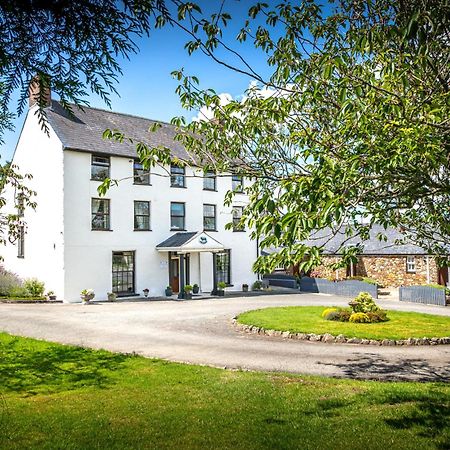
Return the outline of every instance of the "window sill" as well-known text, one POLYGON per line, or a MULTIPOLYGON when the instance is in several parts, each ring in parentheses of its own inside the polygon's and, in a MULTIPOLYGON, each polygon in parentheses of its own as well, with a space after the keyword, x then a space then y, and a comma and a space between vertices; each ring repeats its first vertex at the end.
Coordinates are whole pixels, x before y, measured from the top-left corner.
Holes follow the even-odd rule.
POLYGON ((148 232, 153 230, 151 229, 135 229, 132 231, 141 232, 148 232))
POLYGON ((91 178, 90 181, 94 181, 99 182, 101 183, 105 181, 106 177, 105 179, 95 179, 91 178))
POLYGON ((24 256, 17 256, 18 259, 24 259, 24 256))
POLYGON ((213 189, 203 188, 203 191, 216 192, 218 192, 217 189, 213 189))
POLYGON ((215 229, 203 229, 204 232, 216 232, 219 230, 215 229))
POLYGON ((173 232, 183 232, 188 230, 185 229, 175 229, 171 228, 170 231, 173 232))
POLYGON ((140 186, 152 186, 152 184, 150 183, 139 183, 133 182, 133 185, 140 186))
POLYGON ((91 231, 104 231, 111 232, 114 230, 110 229, 91 229, 91 231))
POLYGON ((233 228, 233 232, 238 233, 244 233, 247 231, 245 230, 234 230, 233 228))
POLYGON ((187 186, 182 186, 172 185, 169 187, 174 188, 187 189, 187 186))

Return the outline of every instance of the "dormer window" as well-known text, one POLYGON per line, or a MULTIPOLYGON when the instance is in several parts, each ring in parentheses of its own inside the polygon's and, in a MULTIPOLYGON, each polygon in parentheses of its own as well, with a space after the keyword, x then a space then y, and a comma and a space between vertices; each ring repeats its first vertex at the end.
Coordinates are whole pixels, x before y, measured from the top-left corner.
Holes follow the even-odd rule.
POLYGON ((91 164, 91 180, 100 181, 104 181, 105 179, 110 177, 110 157, 106 156, 92 155, 91 164))
POLYGON ((133 170, 134 184, 141 185, 150 185, 150 171, 143 168, 143 164, 138 161, 134 161, 133 166, 133 170))
POLYGON ((185 186, 185 168, 172 164, 170 169, 171 179, 171 187, 179 187, 184 188, 185 186))

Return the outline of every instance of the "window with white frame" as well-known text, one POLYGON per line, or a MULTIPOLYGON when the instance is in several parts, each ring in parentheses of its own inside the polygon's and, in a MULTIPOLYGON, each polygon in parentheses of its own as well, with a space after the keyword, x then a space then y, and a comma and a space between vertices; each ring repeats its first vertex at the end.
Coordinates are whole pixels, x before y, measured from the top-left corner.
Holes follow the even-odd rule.
POLYGON ((138 161, 134 161, 133 164, 133 172, 134 184, 141 185, 150 185, 150 171, 143 168, 143 167, 142 163, 138 161))
POLYGON ((406 261, 406 272, 409 273, 415 273, 416 271, 416 261, 414 256, 407 256, 406 261))
POLYGON ((243 191, 243 178, 242 176, 237 174, 233 174, 232 177, 232 191, 239 193, 242 193, 243 191))
POLYGON ((102 181, 110 177, 110 157, 106 156, 92 155, 91 160, 91 180, 102 181))
POLYGON ((92 230, 110 230, 110 199, 91 198, 91 218, 92 230))
POLYGON ((179 187, 183 188, 186 187, 185 180, 185 168, 172 164, 170 170, 171 187, 179 187))
POLYGON ((171 222, 171 230, 185 230, 185 203, 175 202, 171 202, 170 210, 171 222))
POLYGON ((217 230, 216 225, 216 205, 210 204, 204 204, 203 207, 203 229, 206 231, 215 231, 217 230))
POLYGON ((203 180, 203 188, 204 190, 215 191, 216 189, 216 175, 215 173, 211 171, 207 171, 204 175, 203 180))
POLYGON ((150 231, 150 201, 134 201, 134 231, 150 231))
POLYGON ((242 223, 241 225, 242 214, 243 216, 243 209, 245 209, 241 206, 233 206, 232 210, 233 224, 233 231, 246 231, 242 223))

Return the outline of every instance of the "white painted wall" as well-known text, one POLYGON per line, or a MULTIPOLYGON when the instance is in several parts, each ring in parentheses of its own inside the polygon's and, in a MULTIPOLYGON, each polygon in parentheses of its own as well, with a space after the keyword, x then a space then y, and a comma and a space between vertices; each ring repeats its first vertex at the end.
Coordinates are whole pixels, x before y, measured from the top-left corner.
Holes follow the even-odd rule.
MULTIPOLYGON (((251 284, 256 278, 251 269, 256 256, 256 242, 250 240, 247 232, 235 232, 225 229, 225 224, 231 221, 231 208, 222 206, 226 191, 231 188, 231 177, 217 177, 217 192, 203 191, 203 180, 199 172, 195 178, 192 169, 187 169, 186 188, 171 188, 167 171, 161 168, 152 169, 151 186, 133 185, 133 163, 131 159, 122 157, 111 157, 111 178, 122 179, 118 187, 111 187, 106 197, 111 200, 111 231, 91 231, 91 198, 98 197, 97 188, 100 183, 90 180, 91 154, 64 150, 64 218, 65 252, 64 257, 65 269, 65 300, 78 302, 80 291, 85 288, 95 289, 97 299, 105 299, 112 286, 111 268, 113 251, 136 251, 136 292, 141 293, 144 288, 148 288, 151 296, 161 296, 168 282, 167 253, 159 253, 155 247, 175 232, 170 232, 170 202, 186 202, 186 231, 199 231, 203 230, 203 203, 217 204, 217 232, 207 232, 231 251, 233 289, 240 290, 242 283, 251 284), (151 231, 133 231, 134 200, 151 201, 151 231)), ((199 269, 198 255, 191 253, 191 284, 199 283, 203 291, 210 291, 212 287, 212 254, 201 254, 201 275, 199 269)), ((237 193, 235 205, 244 205, 247 197, 237 193)))
MULTIPOLYGON (((37 192, 36 202, 37 206, 36 210, 26 209, 24 216, 27 226, 24 249, 25 258, 17 258, 17 244, 8 244, 0 250, 6 268, 15 272, 22 278, 36 277, 45 282, 46 291, 53 290, 60 299, 65 297, 63 274, 64 270, 63 199, 63 152, 61 142, 51 128, 48 135, 42 130, 38 122, 34 107, 29 110, 20 136, 12 162, 18 166, 21 174, 31 173, 34 179, 25 182, 27 186, 37 192)), ((10 188, 5 191, 7 202, 4 213, 16 213, 14 196, 14 192, 10 188)))

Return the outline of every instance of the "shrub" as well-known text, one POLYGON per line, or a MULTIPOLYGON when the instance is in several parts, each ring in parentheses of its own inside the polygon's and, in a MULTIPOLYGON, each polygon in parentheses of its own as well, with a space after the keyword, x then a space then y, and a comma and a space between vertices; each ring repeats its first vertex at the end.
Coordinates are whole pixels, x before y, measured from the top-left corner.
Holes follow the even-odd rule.
POLYGON ((260 280, 256 280, 253 284, 252 286, 252 290, 261 290, 263 286, 262 282, 260 280))
POLYGON ((44 293, 45 287, 45 283, 40 281, 36 278, 32 278, 30 279, 25 280, 24 285, 25 289, 29 292, 30 296, 37 297, 42 297, 44 293))
POLYGON ((360 313, 375 312, 380 309, 376 304, 374 300, 370 294, 366 292, 361 292, 357 297, 349 303, 351 308, 354 313, 360 313))
POLYGON ((0 268, 0 296, 10 296, 10 290, 14 288, 18 288, 22 286, 22 282, 20 278, 16 274, 1 267, 0 268))
POLYGON ((338 315, 336 319, 334 320, 337 320, 341 322, 348 322, 351 315, 351 312, 347 310, 340 310, 338 315))
POLYGON ((367 314, 366 313, 358 312, 357 313, 353 313, 350 315, 349 322, 354 323, 370 323, 370 320, 367 314))
POLYGON ((14 286, 9 289, 8 293, 8 297, 13 298, 25 298, 33 296, 30 293, 25 287, 21 286, 14 286))
POLYGON ((340 312, 337 310, 330 310, 326 316, 325 317, 326 320, 334 321, 338 321, 339 320, 340 312))
POLYGON ((218 288, 222 290, 226 288, 227 286, 227 284, 225 282, 221 281, 218 284, 218 288))
POLYGON ((322 312, 322 317, 326 320, 335 321, 348 322, 350 317, 351 313, 349 310, 340 308, 327 308, 322 312))
MULTIPOLYGON (((327 308, 322 312, 321 316, 322 318, 326 318, 326 317, 330 312, 334 312, 339 310, 338 309, 334 307, 330 307, 332 308, 327 308)), ((328 318, 327 320, 329 320, 328 318)))
POLYGON ((385 311, 381 310, 374 312, 370 312, 366 313, 369 318, 371 324, 372 323, 384 322, 388 320, 387 316, 385 311))

